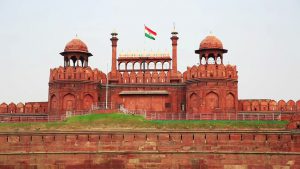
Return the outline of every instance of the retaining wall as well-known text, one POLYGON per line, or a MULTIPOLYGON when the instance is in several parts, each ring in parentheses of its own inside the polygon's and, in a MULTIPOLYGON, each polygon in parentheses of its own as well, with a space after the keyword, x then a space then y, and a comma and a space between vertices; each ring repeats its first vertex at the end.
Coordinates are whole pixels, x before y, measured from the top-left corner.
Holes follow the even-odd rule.
POLYGON ((0 133, 0 168, 17 168, 20 166, 34 166, 38 168, 50 167, 65 168, 172 168, 243 168, 300 168, 300 132, 283 131, 277 132, 259 132, 249 131, 245 132, 231 131, 222 131, 214 132, 210 131, 180 132, 152 132, 107 131, 103 132, 62 132, 51 133, 47 132, 27 133, 0 133))

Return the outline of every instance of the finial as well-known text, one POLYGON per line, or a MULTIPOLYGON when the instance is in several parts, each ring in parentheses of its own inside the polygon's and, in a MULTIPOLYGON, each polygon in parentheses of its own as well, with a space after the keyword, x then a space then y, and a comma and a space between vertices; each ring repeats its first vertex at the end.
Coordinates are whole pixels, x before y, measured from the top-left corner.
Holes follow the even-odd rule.
POLYGON ((113 36, 111 37, 116 37, 118 34, 114 28, 111 34, 113 36))
POLYGON ((179 33, 175 30, 175 22, 173 22, 173 31, 170 33, 174 36, 175 36, 179 33))
POLYGON ((213 35, 213 33, 210 29, 209 34, 212 35, 213 35))
POLYGON ((76 32, 75 37, 75 39, 78 39, 78 34, 76 32))
POLYGON ((175 32, 175 22, 173 22, 173 32, 175 32))

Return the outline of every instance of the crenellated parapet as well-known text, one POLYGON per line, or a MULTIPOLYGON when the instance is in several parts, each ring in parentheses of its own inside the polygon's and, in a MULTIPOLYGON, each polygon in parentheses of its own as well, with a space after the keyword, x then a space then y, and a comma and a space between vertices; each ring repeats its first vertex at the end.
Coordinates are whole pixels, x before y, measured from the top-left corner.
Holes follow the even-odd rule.
POLYGON ((48 102, 26 102, 25 104, 20 102, 16 104, 12 102, 8 104, 4 103, 3 102, 0 106, 0 113, 5 114, 5 113, 16 114, 24 114, 22 113, 29 114, 39 114, 48 113, 48 102))
POLYGON ((296 101, 290 100, 286 102, 287 101, 281 100, 277 101, 269 99, 245 99, 237 101, 239 102, 238 111, 257 112, 264 112, 268 111, 279 112, 300 112, 300 100, 296 101))
POLYGON ((194 65, 193 67, 188 67, 186 71, 183 73, 183 77, 184 81, 196 79, 203 79, 212 78, 219 79, 228 79, 237 80, 238 78, 236 67, 237 66, 229 65, 224 65, 222 64, 218 65, 212 64, 209 64, 205 65, 197 65, 199 66, 194 65))
POLYGON ((106 83, 106 77, 105 73, 102 72, 97 69, 92 69, 89 67, 59 67, 50 70, 50 77, 49 81, 50 83, 56 81, 71 81, 69 80, 78 81, 86 81, 104 84, 106 83))

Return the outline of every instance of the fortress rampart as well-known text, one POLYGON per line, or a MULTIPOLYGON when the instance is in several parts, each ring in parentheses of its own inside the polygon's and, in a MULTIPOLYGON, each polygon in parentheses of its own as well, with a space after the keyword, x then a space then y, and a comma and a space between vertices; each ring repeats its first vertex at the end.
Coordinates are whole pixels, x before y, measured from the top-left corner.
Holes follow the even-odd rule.
POLYGON ((218 65, 212 64, 210 65, 202 65, 189 67, 186 69, 188 70, 183 73, 183 77, 185 81, 188 80, 195 79, 200 78, 198 79, 205 78, 220 78, 233 79, 237 80, 238 78, 236 67, 237 66, 227 65, 218 65))
MULTIPOLYGON (((238 112, 260 113, 277 112, 286 113, 290 113, 299 112, 300 110, 300 100, 297 101, 291 100, 286 101, 282 100, 277 101, 270 99, 241 99, 243 100, 238 100, 238 112)), ((43 113, 47 114, 49 112, 48 109, 48 102, 35 102, 17 103, 17 104, 12 102, 8 104, 4 102, 0 104, 0 113, 9 113, 16 114, 20 113, 31 114, 39 114, 43 113)), ((103 82, 105 83, 106 82, 103 78, 103 82)), ((154 87, 152 86, 148 86, 152 88, 154 87)), ((103 85, 104 87, 105 89, 105 85, 103 85)), ((100 78, 95 78, 98 79, 100 78)))
POLYGON ((300 167, 299 155, 300 147, 300 133, 288 131, 168 131, 164 132, 156 131, 104 131, 100 132, 50 132, 20 133, 0 133, 0 167, 24 165, 39 166, 62 166, 62 168, 78 168, 87 165, 95 168, 100 166, 114 168, 146 168, 150 166, 153 168, 183 168, 227 168, 241 167, 248 168, 271 168, 282 167, 295 169, 300 167), (5 160, 5 165, 1 165, 5 160))
POLYGON ((102 84, 106 84, 106 74, 105 74, 97 69, 93 69, 90 67, 83 67, 77 66, 75 67, 61 67, 55 68, 50 70, 50 76, 49 83, 51 83, 54 81, 61 81, 65 80, 67 81, 71 80, 76 81, 84 81, 98 83, 102 84))
POLYGON ((25 104, 20 102, 21 103, 14 103, 12 102, 8 104, 6 103, 2 103, 0 106, 0 113, 20 114, 47 114, 48 112, 48 102, 26 102, 25 104))
POLYGON ((241 111, 252 111, 256 112, 261 111, 265 112, 269 111, 286 112, 299 112, 300 110, 300 100, 296 101, 290 100, 289 101, 279 100, 277 103, 275 100, 267 99, 246 99, 244 100, 239 100, 239 105, 238 110, 241 111))

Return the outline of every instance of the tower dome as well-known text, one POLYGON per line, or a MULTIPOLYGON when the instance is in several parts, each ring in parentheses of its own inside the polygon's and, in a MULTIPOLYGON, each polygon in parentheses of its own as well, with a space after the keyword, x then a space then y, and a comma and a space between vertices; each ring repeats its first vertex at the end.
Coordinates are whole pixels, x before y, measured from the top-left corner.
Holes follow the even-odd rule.
POLYGON ((73 39, 65 45, 64 52, 60 53, 62 54, 72 52, 76 52, 85 53, 89 55, 87 56, 93 56, 91 55, 93 54, 89 53, 87 45, 82 41, 80 39, 76 38, 73 39))
POLYGON ((207 35, 205 39, 201 41, 199 49, 201 50, 202 49, 223 49, 223 45, 221 41, 215 36, 211 35, 208 36, 207 35))

